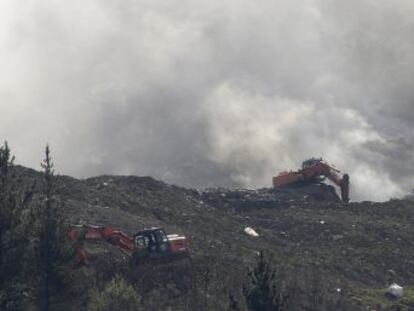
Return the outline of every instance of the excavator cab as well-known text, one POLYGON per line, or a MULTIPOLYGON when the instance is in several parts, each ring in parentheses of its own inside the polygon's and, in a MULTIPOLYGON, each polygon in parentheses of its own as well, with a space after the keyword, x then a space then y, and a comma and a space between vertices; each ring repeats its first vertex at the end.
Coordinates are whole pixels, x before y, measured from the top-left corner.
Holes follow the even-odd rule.
POLYGON ((134 235, 134 241, 136 248, 134 254, 136 261, 141 261, 151 259, 162 258, 170 255, 171 251, 170 243, 168 237, 165 232, 162 228, 152 228, 141 231, 134 235))
POLYGON ((321 163, 323 161, 322 158, 316 158, 312 157, 312 158, 306 160, 302 162, 302 169, 304 169, 311 166, 321 163))

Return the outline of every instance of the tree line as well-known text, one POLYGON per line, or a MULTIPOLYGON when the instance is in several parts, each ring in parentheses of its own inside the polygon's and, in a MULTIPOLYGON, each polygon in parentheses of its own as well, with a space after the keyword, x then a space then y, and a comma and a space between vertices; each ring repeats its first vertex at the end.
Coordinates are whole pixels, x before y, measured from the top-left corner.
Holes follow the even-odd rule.
POLYGON ((51 298, 64 282, 66 264, 72 255, 65 238, 66 227, 63 221, 63 216, 59 208, 60 204, 55 195, 55 177, 49 145, 45 149, 45 156, 41 164, 43 172, 43 177, 40 183, 34 182, 23 187, 21 177, 17 176, 14 166, 14 158, 6 141, 0 148, 0 310, 50 310, 51 298))

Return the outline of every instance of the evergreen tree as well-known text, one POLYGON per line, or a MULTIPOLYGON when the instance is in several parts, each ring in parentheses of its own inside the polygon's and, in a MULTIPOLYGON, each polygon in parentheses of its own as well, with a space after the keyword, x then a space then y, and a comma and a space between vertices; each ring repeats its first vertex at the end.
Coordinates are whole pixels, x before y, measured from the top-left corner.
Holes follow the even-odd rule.
POLYGON ((9 173, 10 169, 13 165, 14 158, 11 158, 10 154, 10 150, 8 146, 7 142, 5 142, 4 146, 0 147, 0 269, 0 284, 2 285, 5 278, 4 273, 6 272, 3 267, 4 263, 4 255, 6 249, 5 240, 6 233, 7 233, 11 226, 12 220, 12 215, 13 211, 12 207, 14 199, 11 195, 11 188, 9 180, 9 173))
POLYGON ((249 270, 248 274, 250 281, 250 286, 243 286, 243 294, 245 298, 248 309, 252 311, 275 311, 286 310, 287 295, 281 286, 277 283, 275 270, 266 259, 262 251, 260 253, 257 263, 253 270, 249 270))
POLYGON ((30 232, 32 220, 29 205, 32 199, 33 193, 33 188, 25 191, 20 185, 13 172, 13 166, 14 158, 6 141, 4 146, 0 147, 0 310, 22 310, 30 289, 30 280, 24 277, 24 260, 22 260, 28 251, 28 246, 30 242, 30 232))
POLYGON ((38 208, 38 238, 39 236, 38 254, 40 273, 40 304, 41 310, 46 311, 50 310, 50 302, 53 291, 57 290, 58 285, 62 277, 60 273, 63 267, 67 266, 67 261, 70 256, 66 236, 67 229, 63 221, 63 216, 59 207, 61 206, 55 196, 56 180, 49 146, 46 146, 45 154, 45 158, 41 164, 44 172, 43 185, 41 199, 38 208))

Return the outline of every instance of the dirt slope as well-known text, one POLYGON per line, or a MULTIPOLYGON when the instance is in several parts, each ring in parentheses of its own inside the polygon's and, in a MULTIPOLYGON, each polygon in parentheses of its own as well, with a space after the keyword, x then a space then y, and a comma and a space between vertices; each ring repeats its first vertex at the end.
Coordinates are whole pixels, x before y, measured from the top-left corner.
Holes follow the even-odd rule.
MULTIPOLYGON (((180 233, 191 237, 194 261, 205 262, 220 257, 220 264, 239 268, 240 272, 255 259, 257 251, 265 250, 273 254, 276 261, 282 265, 315 266, 328 275, 334 286, 348 288, 362 304, 383 303, 382 290, 390 278, 389 270, 393 271, 394 281, 406 287, 408 294, 414 281, 414 202, 407 200, 394 200, 383 203, 363 202, 347 204, 340 202, 332 187, 320 185, 281 190, 266 189, 250 190, 207 189, 203 191, 178 187, 147 177, 125 176, 103 176, 80 180, 61 175, 58 179, 57 193, 64 203, 63 209, 69 223, 86 223, 100 225, 112 224, 130 234, 146 227, 161 226, 171 233, 180 233), (253 228, 261 235, 255 239, 243 232, 248 225, 253 228)), ((42 177, 35 171, 18 167, 17 172, 22 179, 22 185, 42 177)), ((235 279, 223 281, 223 286, 232 283, 235 279)))

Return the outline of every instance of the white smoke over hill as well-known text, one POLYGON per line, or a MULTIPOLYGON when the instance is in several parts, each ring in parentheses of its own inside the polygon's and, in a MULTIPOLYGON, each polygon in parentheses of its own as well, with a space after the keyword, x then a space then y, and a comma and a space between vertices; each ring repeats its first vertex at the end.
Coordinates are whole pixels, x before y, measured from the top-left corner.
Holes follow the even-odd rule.
POLYGON ((37 168, 44 144, 50 142, 59 172, 85 177, 102 173, 152 175, 178 184, 196 186, 269 186, 272 176, 281 170, 298 167, 305 157, 321 156, 350 174, 353 187, 353 198, 380 200, 403 194, 414 185, 413 127, 414 109, 414 39, 414 3, 408 0, 394 1, 298 1, 156 1, 130 0, 24 1, 2 0, 0 6, 0 135, 9 142, 20 163, 37 168))

